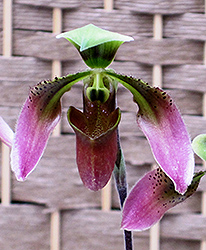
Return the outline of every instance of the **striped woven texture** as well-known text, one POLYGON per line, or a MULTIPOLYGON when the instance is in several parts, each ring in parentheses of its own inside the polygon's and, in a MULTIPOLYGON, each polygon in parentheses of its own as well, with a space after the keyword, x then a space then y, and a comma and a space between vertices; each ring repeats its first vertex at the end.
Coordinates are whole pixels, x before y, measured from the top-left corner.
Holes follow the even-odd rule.
MULTIPOLYGON (((41 80, 76 72, 86 68, 75 49, 66 40, 54 38, 56 34, 92 23, 102 28, 133 36, 135 41, 121 46, 111 67, 118 72, 141 78, 152 85, 161 87, 170 93, 180 109, 192 139, 200 133, 206 133, 206 23, 205 4, 203 0, 146 0, 116 0, 112 1, 94 0, 0 0, 0 114, 13 129, 22 105, 31 87, 41 80)), ((124 250, 122 233, 120 226, 121 216, 118 199, 113 181, 101 192, 91 192, 84 187, 79 177, 75 161, 75 137, 66 119, 66 113, 69 106, 82 107, 81 84, 77 84, 62 98, 63 112, 61 123, 50 139, 46 151, 37 168, 24 183, 16 181, 14 175, 9 170, 9 149, 1 144, 1 162, 0 250, 9 250, 124 250)), ((140 233, 134 233, 134 250, 206 250, 206 178, 203 178, 197 192, 184 203, 170 210, 154 228, 140 233)), ((121 143, 123 148, 127 165, 129 188, 142 176, 153 167, 155 163, 148 144, 142 133, 136 126, 135 117, 137 109, 129 92, 120 86, 118 92, 118 104, 122 111, 122 120, 120 126, 121 143)), ((196 158, 197 168, 205 168, 200 159, 196 158)))

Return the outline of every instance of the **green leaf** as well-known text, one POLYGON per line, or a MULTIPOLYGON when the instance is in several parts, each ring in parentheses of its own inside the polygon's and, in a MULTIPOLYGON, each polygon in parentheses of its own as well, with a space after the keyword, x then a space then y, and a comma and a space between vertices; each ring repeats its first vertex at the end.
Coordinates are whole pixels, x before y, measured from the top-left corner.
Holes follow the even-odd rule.
POLYGON ((67 32, 63 33, 57 36, 57 38, 65 38, 73 44, 77 49, 85 62, 89 67, 94 68, 106 68, 113 60, 117 50, 122 43, 126 42, 133 41, 133 38, 131 37, 112 32, 99 28, 92 24, 90 24, 80 28, 67 32))
POLYGON ((202 159, 206 161, 206 134, 201 134, 196 137, 194 139, 192 143, 192 146, 195 153, 202 159))

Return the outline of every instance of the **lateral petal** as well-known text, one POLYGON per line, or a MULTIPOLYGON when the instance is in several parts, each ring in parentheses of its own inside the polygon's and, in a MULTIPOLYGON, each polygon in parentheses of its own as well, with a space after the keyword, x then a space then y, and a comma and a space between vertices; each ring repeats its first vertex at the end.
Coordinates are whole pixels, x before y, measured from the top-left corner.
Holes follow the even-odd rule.
POLYGON ((107 74, 121 83, 133 94, 134 100, 139 106, 137 117, 137 121, 138 125, 142 130, 147 138, 154 156, 157 162, 165 172, 174 182, 176 191, 182 194, 186 191, 192 180, 194 171, 194 155, 191 144, 190 138, 182 118, 178 109, 174 102, 168 94, 161 89, 152 87, 140 80, 125 76, 116 74, 107 70, 107 74))
POLYGON ((14 133, 7 123, 4 120, 0 115, 0 138, 5 144, 11 148, 12 146, 13 141, 14 133))
POLYGON ((160 168, 158 168, 148 173, 134 186, 125 202, 123 210, 122 221, 122 228, 128 230, 140 231, 148 229, 160 220, 166 211, 178 204, 182 202, 196 191, 201 178, 205 173, 201 172, 196 174, 195 175, 191 184, 184 195, 182 195, 175 191, 173 182, 165 174, 160 168))
POLYGON ((84 72, 66 76, 66 77, 57 78, 53 81, 43 81, 38 84, 30 90, 29 96, 23 106, 21 111, 17 122, 16 131, 12 148, 11 155, 11 166, 16 175, 16 178, 21 181, 25 180, 25 179, 31 171, 33 171, 42 155, 46 146, 50 134, 53 130, 59 121, 61 116, 61 108, 60 99, 63 94, 70 89, 71 86, 76 82, 86 77, 91 72, 87 71, 89 72, 84 72))

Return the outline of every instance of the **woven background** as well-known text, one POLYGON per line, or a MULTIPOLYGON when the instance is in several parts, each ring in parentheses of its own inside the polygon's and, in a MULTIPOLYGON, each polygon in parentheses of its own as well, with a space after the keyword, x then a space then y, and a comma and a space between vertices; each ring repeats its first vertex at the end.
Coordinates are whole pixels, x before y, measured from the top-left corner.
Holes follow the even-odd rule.
MULTIPOLYGON (((205 4, 203 0, 165 0, 135 0, 131 1, 123 0, 106 1, 100 0, 0 0, 0 114, 13 129, 21 107, 29 91, 29 87, 44 79, 49 79, 57 75, 63 75, 86 69, 75 49, 65 39, 55 40, 55 34, 92 23, 106 29, 133 36, 135 41, 121 46, 111 67, 118 72, 130 74, 167 90, 178 104, 192 138, 200 133, 206 133, 206 58, 205 54, 206 26, 205 4)), ((14 175, 8 172, 8 149, 1 145, 1 167, 0 250, 80 250, 123 250, 122 231, 119 230, 121 217, 116 191, 113 182, 102 192, 92 192, 85 189, 79 178, 75 161, 75 137, 66 120, 66 113, 69 105, 82 108, 81 84, 77 84, 63 98, 63 116, 60 126, 50 139, 45 153, 36 170, 22 183, 16 181, 14 175)), ((184 203, 169 211, 156 227, 142 233, 134 233, 135 250, 201 250, 206 250, 206 178, 203 179, 197 193, 184 203)), ((146 172, 150 170, 155 163, 146 140, 135 124, 136 105, 132 101, 131 94, 120 85, 118 92, 118 104, 122 111, 122 119, 120 127, 121 141, 128 169, 129 189, 146 172)), ((196 158, 197 168, 202 168, 202 162, 196 158)))

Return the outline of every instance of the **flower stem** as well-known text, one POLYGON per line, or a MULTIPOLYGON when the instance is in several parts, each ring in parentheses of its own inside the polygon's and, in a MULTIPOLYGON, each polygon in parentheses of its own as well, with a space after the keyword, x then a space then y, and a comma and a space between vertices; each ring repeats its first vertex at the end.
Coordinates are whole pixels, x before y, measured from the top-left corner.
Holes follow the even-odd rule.
MULTIPOLYGON (((118 149, 117 158, 113 174, 116 182, 116 186, 119 196, 121 210, 123 207, 123 205, 125 200, 127 196, 127 190, 126 171, 126 167, 124 159, 119 140, 118 141, 118 149)), ((125 250, 131 250, 133 249, 132 236, 132 232, 130 231, 124 230, 124 236, 125 246, 125 250)))
POLYGON ((132 232, 130 231, 124 230, 125 245, 125 250, 132 250, 133 249, 132 236, 132 232))

